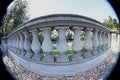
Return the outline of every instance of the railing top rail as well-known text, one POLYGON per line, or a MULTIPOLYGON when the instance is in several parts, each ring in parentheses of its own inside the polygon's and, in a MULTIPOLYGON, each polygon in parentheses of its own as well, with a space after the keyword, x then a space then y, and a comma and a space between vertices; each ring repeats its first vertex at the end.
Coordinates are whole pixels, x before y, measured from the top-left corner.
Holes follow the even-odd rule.
POLYGON ((29 21, 20 25, 13 30, 12 30, 8 36, 9 36, 16 32, 17 31, 22 29, 28 26, 31 26, 36 24, 48 22, 53 21, 68 21, 66 20, 70 21, 73 21, 82 22, 94 25, 101 27, 101 28, 106 30, 109 31, 111 30, 104 25, 98 21, 91 18, 86 17, 84 16, 73 14, 51 14, 53 15, 49 15, 36 18, 29 21))

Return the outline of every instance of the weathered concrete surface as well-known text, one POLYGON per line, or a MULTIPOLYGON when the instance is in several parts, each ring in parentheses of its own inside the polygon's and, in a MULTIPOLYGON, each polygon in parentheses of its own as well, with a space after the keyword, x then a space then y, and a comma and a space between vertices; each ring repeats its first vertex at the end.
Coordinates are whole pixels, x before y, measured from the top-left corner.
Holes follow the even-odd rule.
POLYGON ((4 57, 3 60, 5 62, 6 66, 8 66, 10 70, 13 74, 16 78, 17 77, 18 80, 104 80, 105 76, 107 77, 106 74, 107 71, 108 73, 111 69, 111 65, 113 64, 112 58, 116 56, 115 55, 114 53, 110 53, 102 62, 95 67, 89 70, 82 72, 79 74, 72 76, 64 77, 66 76, 60 77, 46 76, 41 74, 35 73, 31 71, 30 71, 22 66, 15 60, 9 56, 10 55, 4 57))
POLYGON ((81 73, 82 72, 90 69, 94 67, 102 61, 108 56, 111 50, 109 50, 102 54, 101 55, 89 60, 79 63, 75 64, 71 64, 57 65, 52 65, 42 64, 30 61, 24 60, 26 59, 20 58, 20 57, 16 55, 12 52, 9 50, 8 49, 9 54, 13 57, 14 57, 14 59, 27 69, 36 73, 38 73, 51 76, 69 76, 81 73))

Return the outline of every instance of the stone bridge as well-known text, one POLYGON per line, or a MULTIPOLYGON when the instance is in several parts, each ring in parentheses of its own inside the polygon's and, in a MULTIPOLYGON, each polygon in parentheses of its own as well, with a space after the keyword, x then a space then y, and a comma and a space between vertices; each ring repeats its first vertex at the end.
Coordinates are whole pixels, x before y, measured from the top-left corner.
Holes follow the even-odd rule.
POLYGON ((102 61, 108 56, 111 51, 115 51, 118 52, 120 48, 119 43, 120 45, 120 35, 117 35, 117 33, 112 31, 104 25, 101 23, 93 19, 83 16, 71 14, 52 14, 54 15, 50 15, 37 18, 29 21, 17 27, 12 31, 11 31, 7 37, 7 41, 5 42, 6 38, 2 38, 2 48, 3 52, 7 51, 10 56, 11 56, 24 67, 27 69, 36 73, 38 73, 51 76, 69 76, 81 73, 82 72, 90 69, 94 67, 102 61), (66 39, 67 30, 71 31, 73 34, 73 40, 69 42, 66 39), (54 45, 52 38, 51 40, 51 35, 53 35, 55 30, 58 35, 57 41, 54 45), (42 34, 42 37, 39 36, 42 34), (42 40, 40 39, 43 38, 42 40))

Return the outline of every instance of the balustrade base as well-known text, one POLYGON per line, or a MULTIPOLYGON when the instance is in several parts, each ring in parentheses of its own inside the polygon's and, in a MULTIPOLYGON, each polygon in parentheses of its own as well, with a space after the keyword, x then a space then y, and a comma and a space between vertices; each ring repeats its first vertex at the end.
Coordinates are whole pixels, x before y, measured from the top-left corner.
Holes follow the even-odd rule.
POLYGON ((20 54, 20 50, 18 49, 16 53, 19 54, 20 54))
POLYGON ((42 55, 38 53, 36 55, 35 53, 32 57, 32 59, 36 60, 40 60, 42 57, 42 55))
POLYGON ((70 76, 81 73, 82 72, 90 69, 94 67, 102 61, 110 54, 111 50, 110 49, 106 51, 102 54, 99 54, 99 57, 98 54, 95 58, 95 56, 88 58, 82 60, 84 61, 80 60, 82 61, 78 63, 64 64, 59 65, 61 64, 56 65, 58 64, 55 65, 51 63, 52 64, 48 64, 38 63, 41 61, 36 62, 29 60, 27 60, 15 54, 10 50, 8 50, 8 53, 19 63, 24 67, 27 69, 36 73, 42 74, 50 76, 70 76))
POLYGON ((21 51, 20 55, 25 56, 26 51, 25 53, 25 51, 21 51))
POLYGON ((15 49, 15 53, 17 53, 18 49, 15 49))
POLYGON ((84 58, 88 58, 93 56, 94 55, 90 52, 92 51, 85 51, 87 52, 83 53, 84 58))
POLYGON ((76 61, 84 59, 83 58, 81 55, 81 53, 74 53, 72 56, 72 61, 76 61))
POLYGON ((95 55, 97 55, 99 53, 97 49, 96 49, 91 52, 95 55))
POLYGON ((107 49, 105 45, 104 46, 103 44, 102 51, 108 50, 107 49))
POLYGON ((42 61, 47 62, 54 62, 54 57, 55 56, 51 55, 48 54, 44 56, 42 60, 42 61))
POLYGON ((59 62, 69 62, 69 59, 67 55, 65 54, 58 54, 60 55, 56 57, 56 61, 59 62))
POLYGON ((102 54, 104 52, 101 47, 99 48, 98 49, 99 54, 102 54))
POLYGON ((25 57, 30 58, 34 55, 33 54, 32 52, 27 52, 25 55, 25 57))

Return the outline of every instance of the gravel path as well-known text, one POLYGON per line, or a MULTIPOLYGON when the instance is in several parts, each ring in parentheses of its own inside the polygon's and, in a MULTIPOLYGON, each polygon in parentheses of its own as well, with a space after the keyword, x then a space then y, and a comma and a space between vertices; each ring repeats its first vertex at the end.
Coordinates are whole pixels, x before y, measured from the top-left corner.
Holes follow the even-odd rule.
POLYGON ((103 75, 104 75, 104 73, 108 71, 109 69, 110 71, 110 65, 112 65, 115 60, 114 56, 116 55, 112 52, 110 53, 112 54, 108 54, 110 55, 106 58, 99 64, 94 68, 92 68, 92 69, 81 73, 74 76, 66 77, 55 77, 47 76, 40 74, 34 73, 30 71, 29 71, 20 65, 18 64, 20 63, 18 63, 10 57, 9 56, 5 56, 3 59, 3 60, 7 67, 9 67, 10 71, 14 74, 17 79, 18 80, 103 80, 99 78, 103 75))

